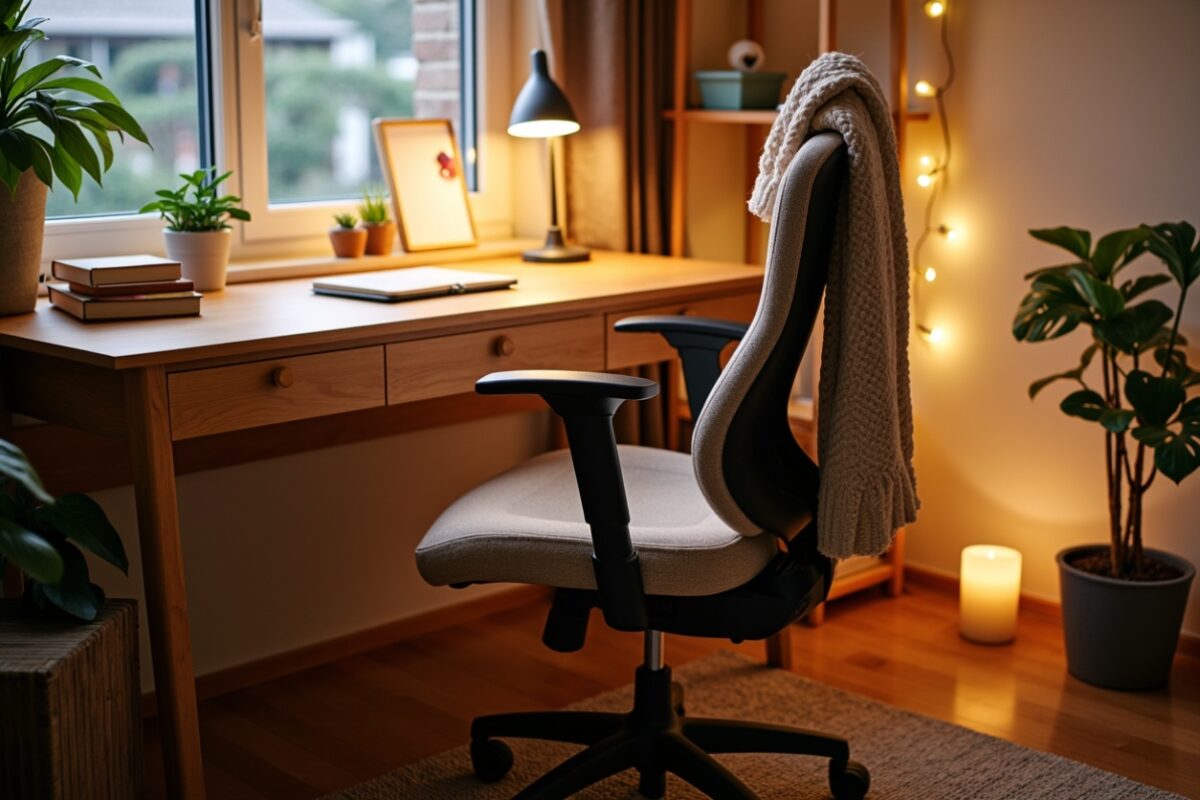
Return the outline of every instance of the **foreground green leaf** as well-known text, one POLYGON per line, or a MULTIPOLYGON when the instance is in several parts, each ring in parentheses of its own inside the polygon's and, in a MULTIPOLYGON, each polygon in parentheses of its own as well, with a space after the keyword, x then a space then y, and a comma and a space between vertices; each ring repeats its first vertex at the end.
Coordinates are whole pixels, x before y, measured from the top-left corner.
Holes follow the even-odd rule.
POLYGON ((54 546, 43 537, 22 527, 12 520, 0 518, 0 553, 35 580, 46 582, 55 582, 61 579, 64 569, 63 561, 54 546))

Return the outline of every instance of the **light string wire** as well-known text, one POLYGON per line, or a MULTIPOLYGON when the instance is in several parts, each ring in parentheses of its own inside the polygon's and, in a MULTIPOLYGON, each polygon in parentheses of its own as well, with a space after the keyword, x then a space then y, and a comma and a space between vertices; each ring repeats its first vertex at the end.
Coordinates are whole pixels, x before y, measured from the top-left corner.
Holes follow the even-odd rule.
POLYGON ((915 276, 913 294, 917 329, 927 336, 933 335, 933 329, 921 321, 920 306, 921 285, 925 282, 925 268, 922 264, 922 252, 931 233, 947 234, 950 230, 945 224, 933 225, 933 215, 943 190, 944 178, 951 164, 952 148, 948 119, 945 106, 945 93, 953 86, 956 75, 956 66, 949 40, 948 27, 949 9, 947 8, 940 14, 940 40, 947 68, 945 81, 935 89, 934 98, 942 141, 942 156, 933 163, 933 168, 924 173, 934 179, 929 188, 929 194, 925 205, 922 231, 914 246, 912 269, 915 276))

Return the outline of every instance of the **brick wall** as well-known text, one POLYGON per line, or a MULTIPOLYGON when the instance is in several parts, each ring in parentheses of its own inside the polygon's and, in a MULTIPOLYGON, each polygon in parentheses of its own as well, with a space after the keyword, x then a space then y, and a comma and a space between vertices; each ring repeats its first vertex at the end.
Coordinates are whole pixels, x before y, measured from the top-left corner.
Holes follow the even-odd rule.
POLYGON ((419 63, 415 84, 414 103, 415 116, 419 118, 450 118, 457 134, 460 128, 459 0, 413 0, 413 54, 419 63))

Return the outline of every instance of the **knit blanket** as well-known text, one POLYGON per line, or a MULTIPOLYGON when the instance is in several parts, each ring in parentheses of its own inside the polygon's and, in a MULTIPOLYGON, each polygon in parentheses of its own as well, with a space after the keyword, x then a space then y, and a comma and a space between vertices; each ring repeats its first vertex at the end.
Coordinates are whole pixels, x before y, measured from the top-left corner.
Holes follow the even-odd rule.
POLYGON ((890 110, 878 83, 858 57, 831 52, 816 59, 798 77, 769 133, 759 163, 760 171, 748 205, 751 212, 769 222, 779 186, 792 159, 809 134, 836 130, 847 142, 849 168, 846 189, 840 199, 826 293, 818 410, 818 457, 821 473, 817 519, 818 548, 834 558, 879 554, 888 548, 897 529, 915 520, 919 503, 913 466, 913 430, 908 356, 909 310, 909 260, 895 139, 890 110))

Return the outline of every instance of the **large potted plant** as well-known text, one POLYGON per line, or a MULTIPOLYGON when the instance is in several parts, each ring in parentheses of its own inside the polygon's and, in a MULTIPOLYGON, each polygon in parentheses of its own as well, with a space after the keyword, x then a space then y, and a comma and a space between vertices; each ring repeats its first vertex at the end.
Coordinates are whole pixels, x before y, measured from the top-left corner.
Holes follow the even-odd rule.
POLYGON ((1189 288, 1200 276, 1200 250, 1193 225, 1181 222, 1116 231, 1100 238, 1093 248, 1089 231, 1064 227, 1029 231, 1033 237, 1069 251, 1071 263, 1036 270, 1025 277, 1033 282, 1016 315, 1012 332, 1019 341, 1036 342, 1061 337, 1077 329, 1087 330, 1090 339, 1077 367, 1036 381, 1028 388, 1031 399, 1049 384, 1065 379, 1079 386, 1061 401, 1061 411, 1099 426, 1104 431, 1109 543, 1068 548, 1058 554, 1068 666, 1073 675, 1093 684, 1121 690, 1159 687, 1168 680, 1195 567, 1180 556, 1143 546, 1144 497, 1159 473, 1178 485, 1200 466, 1200 397, 1187 397, 1200 383, 1200 374, 1188 362, 1179 326, 1189 288), (1167 271, 1127 279, 1122 271, 1147 251, 1161 261, 1167 271), (1178 290, 1175 308, 1143 294, 1171 282, 1178 290))
POLYGON ((215 167, 179 175, 185 183, 175 190, 158 190, 155 194, 160 198, 142 207, 139 213, 156 212, 168 223, 164 233, 167 256, 180 262, 184 278, 192 280, 197 291, 221 290, 225 287, 232 236, 229 218, 250 222, 251 215, 240 207, 241 198, 233 195, 219 195, 219 187, 233 172, 215 175, 215 167))
POLYGON ((77 198, 85 174, 100 185, 115 156, 110 136, 127 134, 149 145, 145 132, 110 90, 97 80, 78 74, 59 74, 74 67, 102 78, 95 64, 61 54, 27 67, 24 61, 30 46, 46 37, 40 27, 44 18, 26 18, 30 3, 25 0, 0 0, 0 184, 0 252, 5 255, 0 267, 0 314, 31 312, 35 306, 41 258, 47 189, 52 187, 55 177, 77 198))
POLYGON ((79 620, 92 621, 104 600, 104 592, 90 580, 88 565, 81 550, 86 550, 127 573, 128 560, 119 536, 97 503, 84 494, 67 494, 57 498, 48 493, 22 451, 7 441, 0 440, 0 576, 10 563, 26 575, 23 601, 32 612, 63 613, 79 620))

